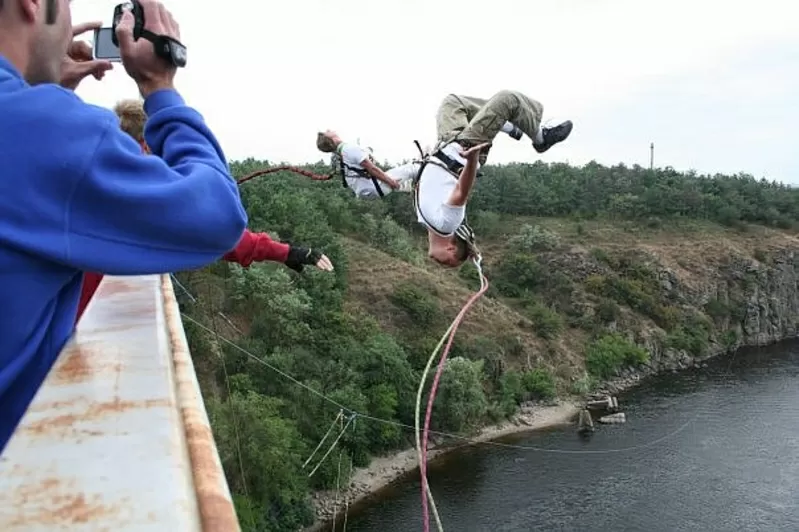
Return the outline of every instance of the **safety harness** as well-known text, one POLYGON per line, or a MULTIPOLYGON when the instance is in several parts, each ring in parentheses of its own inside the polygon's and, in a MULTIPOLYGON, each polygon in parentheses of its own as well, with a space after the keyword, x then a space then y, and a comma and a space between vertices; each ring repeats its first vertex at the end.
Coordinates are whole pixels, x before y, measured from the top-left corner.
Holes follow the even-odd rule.
MULTIPOLYGON (((423 172, 428 164, 434 164, 446 170, 458 180, 464 167, 464 165, 443 153, 441 143, 432 154, 426 154, 417 140, 413 140, 420 153, 421 158, 419 169, 413 179, 413 198, 415 211, 421 216, 427 226, 437 234, 442 237, 446 237, 451 236, 440 231, 427 220, 419 206, 419 185, 423 172)), ((474 232, 468 224, 468 219, 464 212, 464 219, 455 232, 455 236, 465 242, 469 251, 470 255, 478 255, 479 251, 476 245, 474 232)))
POLYGON ((361 168, 356 168, 346 164, 343 159, 343 155, 341 154, 341 150, 344 144, 343 143, 338 146, 336 151, 336 155, 339 161, 340 172, 342 179, 342 184, 344 188, 349 188, 346 179, 348 170, 355 174, 361 178, 367 178, 371 179, 376 191, 382 199, 385 195, 377 179, 366 170, 361 168))

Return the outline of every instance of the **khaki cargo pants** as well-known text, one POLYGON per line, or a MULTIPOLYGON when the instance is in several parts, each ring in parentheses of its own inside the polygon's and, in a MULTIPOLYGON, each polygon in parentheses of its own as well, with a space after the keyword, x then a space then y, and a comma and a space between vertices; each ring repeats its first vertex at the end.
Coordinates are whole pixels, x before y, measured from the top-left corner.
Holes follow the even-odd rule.
POLYGON ((543 107, 541 103, 517 91, 501 90, 488 100, 459 95, 451 94, 444 98, 438 109, 436 119, 438 140, 444 144, 457 138, 475 144, 486 142, 492 142, 507 120, 516 126, 531 139, 535 139, 542 119, 543 107))

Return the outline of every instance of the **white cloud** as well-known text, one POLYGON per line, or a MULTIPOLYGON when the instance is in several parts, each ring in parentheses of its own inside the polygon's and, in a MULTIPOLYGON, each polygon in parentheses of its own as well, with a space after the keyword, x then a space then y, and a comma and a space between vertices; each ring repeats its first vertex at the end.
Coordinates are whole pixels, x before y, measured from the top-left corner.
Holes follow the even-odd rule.
MULTIPOLYGON (((730 75, 728 67, 752 49, 764 49, 777 43, 794 50, 793 63, 788 55, 770 67, 770 79, 787 69, 795 71, 799 37, 794 9, 787 0, 750 1, 628 0, 545 2, 538 0, 496 0, 488 3, 471 0, 385 0, 368 2, 364 0, 304 0, 277 4, 243 0, 228 3, 175 0, 165 2, 179 21, 189 52, 189 66, 178 74, 177 84, 184 96, 205 115, 230 158, 252 157, 297 162, 320 159, 313 142, 317 129, 332 127, 353 140, 358 137, 373 147, 379 159, 397 160, 415 155, 414 139, 429 141, 434 137, 434 116, 439 100, 450 91, 486 97, 503 88, 518 89, 543 102, 547 116, 568 116, 575 120, 574 138, 543 156, 545 160, 570 160, 576 164, 592 159, 614 161, 635 156, 637 162, 647 163, 649 138, 636 139, 636 146, 621 146, 604 137, 609 128, 590 120, 615 120, 614 129, 645 110, 631 107, 630 101, 645 107, 653 128, 645 132, 651 137, 669 138, 688 117, 680 117, 678 99, 689 96, 655 88, 666 85, 674 92, 673 79, 699 78, 690 88, 692 99, 739 99, 743 93, 791 102, 780 86, 759 83, 744 70, 730 75), (639 95, 656 93, 663 101, 642 100, 639 95), (612 109, 624 110, 616 117, 607 116, 612 109), (727 69, 723 80, 714 75, 727 69), (718 91, 721 82, 731 88, 718 91)), ((135 87, 119 68, 101 83, 87 81, 78 91, 86 100, 110 107, 118 99, 135 95, 135 87)), ((526 139, 519 143, 502 137, 492 152, 493 162, 540 159, 526 139)), ((73 4, 74 21, 101 18, 109 24, 114 2, 82 0, 73 4)), ((709 155, 702 164, 727 168, 725 131, 703 139, 709 155)), ((755 174, 776 156, 768 150, 751 149, 732 160, 755 174)), ((785 133, 766 118, 748 117, 750 137, 758 142, 785 133)), ((644 134, 640 124, 631 127, 644 134)))

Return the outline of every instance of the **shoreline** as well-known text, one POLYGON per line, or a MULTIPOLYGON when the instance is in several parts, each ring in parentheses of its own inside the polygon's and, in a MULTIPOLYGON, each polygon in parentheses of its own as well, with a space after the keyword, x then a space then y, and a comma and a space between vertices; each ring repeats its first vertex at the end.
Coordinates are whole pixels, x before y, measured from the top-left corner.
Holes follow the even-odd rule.
MULTIPOLYGON (((355 469, 348 488, 337 493, 333 490, 313 493, 312 500, 317 521, 302 532, 317 532, 328 526, 332 518, 341 514, 347 501, 350 508, 375 495, 399 479, 418 469, 417 450, 413 447, 390 455, 374 457, 368 467, 355 469)), ((570 401, 561 401, 554 405, 525 407, 512 419, 499 424, 485 427, 467 441, 457 442, 447 445, 436 445, 431 438, 428 454, 428 464, 441 457, 463 447, 494 440, 507 436, 562 425, 570 424, 579 411, 578 403, 570 401)))

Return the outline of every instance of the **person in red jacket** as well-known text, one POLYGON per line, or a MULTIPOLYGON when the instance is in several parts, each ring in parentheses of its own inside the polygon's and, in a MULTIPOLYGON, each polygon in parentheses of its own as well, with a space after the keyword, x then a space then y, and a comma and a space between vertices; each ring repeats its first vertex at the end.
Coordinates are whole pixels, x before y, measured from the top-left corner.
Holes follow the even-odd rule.
MULTIPOLYGON (((236 263, 246 268, 254 262, 270 261, 279 262, 296 271, 302 272, 305 265, 314 265, 323 271, 333 271, 333 265, 329 258, 316 250, 293 245, 289 243, 275 241, 266 233, 255 233, 246 229, 235 248, 223 256, 223 260, 236 263)), ((117 103, 114 109, 120 120, 120 127, 140 144, 143 152, 150 153, 143 134, 144 126, 147 118, 140 100, 124 100, 117 103)), ((77 324, 102 280, 103 274, 86 272, 84 276, 76 320, 77 324)))

